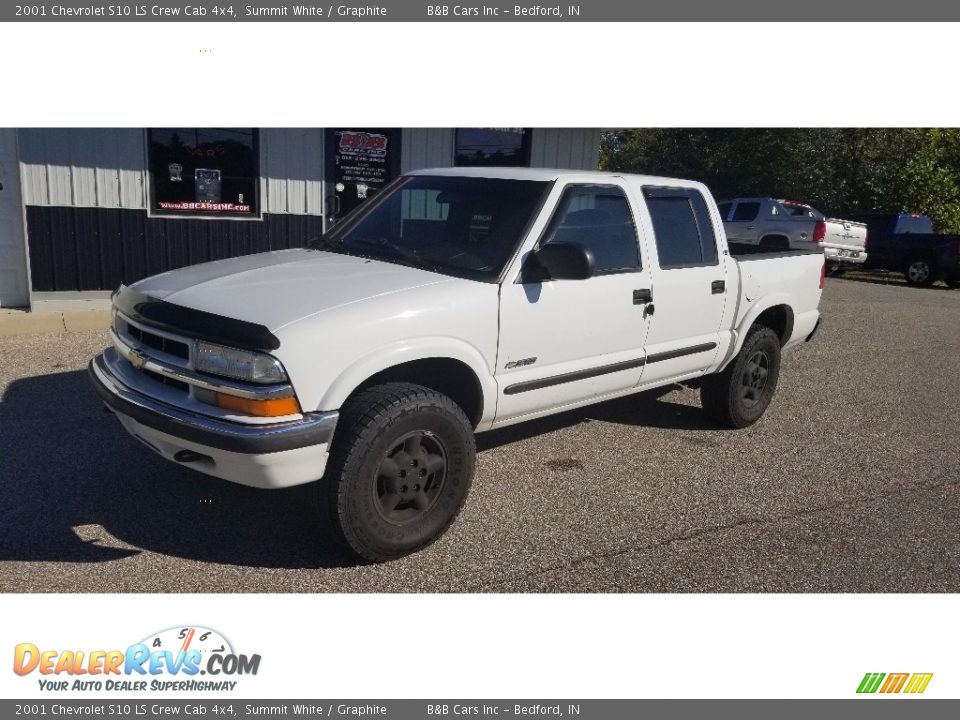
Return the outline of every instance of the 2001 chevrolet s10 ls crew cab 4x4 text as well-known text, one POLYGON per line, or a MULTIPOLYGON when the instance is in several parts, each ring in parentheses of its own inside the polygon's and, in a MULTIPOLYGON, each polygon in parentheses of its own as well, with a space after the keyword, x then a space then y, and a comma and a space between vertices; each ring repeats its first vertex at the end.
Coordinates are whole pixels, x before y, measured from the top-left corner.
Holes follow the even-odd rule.
POLYGON ((419 171, 401 177, 310 247, 242 257, 171 271, 119 289, 114 296, 113 346, 91 362, 93 385, 127 430, 163 457, 218 477, 260 487, 282 487, 319 480, 321 521, 336 539, 367 560, 382 561, 421 549, 445 531, 463 504, 474 473, 475 433, 672 383, 698 380, 705 411, 726 427, 744 427, 756 421, 768 407, 777 386, 781 351, 812 337, 818 325, 825 257, 818 246, 769 253, 756 246, 728 246, 715 202, 704 185, 689 181, 608 173, 527 169, 457 168, 419 171))

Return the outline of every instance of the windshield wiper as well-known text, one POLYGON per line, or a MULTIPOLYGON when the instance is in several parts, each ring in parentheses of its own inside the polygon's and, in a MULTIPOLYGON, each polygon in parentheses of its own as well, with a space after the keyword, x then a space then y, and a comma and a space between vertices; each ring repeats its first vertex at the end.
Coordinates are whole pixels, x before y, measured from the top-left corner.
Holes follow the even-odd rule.
POLYGON ((416 251, 405 247, 385 237, 381 238, 368 240, 366 239, 357 240, 356 243, 365 245, 385 247, 392 252, 395 256, 405 260, 413 264, 418 267, 439 273, 444 272, 441 266, 430 262, 421 257, 416 251))
POLYGON ((334 240, 329 234, 325 233, 321 235, 313 238, 308 241, 307 246, 312 249, 327 250, 334 249, 340 245, 340 241, 334 240))

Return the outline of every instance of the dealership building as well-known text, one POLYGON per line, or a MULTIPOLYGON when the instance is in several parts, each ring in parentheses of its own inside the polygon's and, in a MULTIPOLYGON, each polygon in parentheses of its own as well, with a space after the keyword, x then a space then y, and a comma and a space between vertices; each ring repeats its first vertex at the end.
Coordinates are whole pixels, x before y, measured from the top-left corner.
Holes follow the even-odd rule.
POLYGON ((413 129, 344 127, 317 129, 236 128, 0 129, 0 307, 28 307, 52 300, 107 297, 115 287, 176 267, 263 251, 303 246, 403 172, 430 167, 471 166, 515 166, 597 169, 600 129, 489 128, 419 128, 413 129))

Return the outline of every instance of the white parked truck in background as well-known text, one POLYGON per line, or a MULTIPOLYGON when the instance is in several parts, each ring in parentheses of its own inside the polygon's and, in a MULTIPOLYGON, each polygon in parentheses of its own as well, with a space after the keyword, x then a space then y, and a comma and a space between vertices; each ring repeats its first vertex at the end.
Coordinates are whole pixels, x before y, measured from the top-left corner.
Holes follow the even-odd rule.
POLYGON ((849 265, 862 265, 866 259, 867 228, 864 223, 828 218, 820 211, 805 203, 781 199, 748 197, 722 201, 718 205, 729 242, 755 245, 768 250, 781 250, 806 247, 811 240, 822 247, 830 271, 836 274, 849 265))
POLYGON ((529 169, 453 168, 405 174, 309 248, 260 254, 184 268, 140 281, 115 293, 112 345, 90 363, 93 386, 128 431, 165 458, 215 476, 268 489, 319 480, 320 520, 335 538, 361 557, 378 562, 416 551, 438 537, 457 515, 474 473, 475 433, 672 383, 699 381, 705 411, 723 425, 740 429, 758 420, 769 406, 778 383, 781 351, 810 339, 818 326, 825 257, 817 246, 777 253, 727 242, 715 202, 700 182, 610 173, 529 169))

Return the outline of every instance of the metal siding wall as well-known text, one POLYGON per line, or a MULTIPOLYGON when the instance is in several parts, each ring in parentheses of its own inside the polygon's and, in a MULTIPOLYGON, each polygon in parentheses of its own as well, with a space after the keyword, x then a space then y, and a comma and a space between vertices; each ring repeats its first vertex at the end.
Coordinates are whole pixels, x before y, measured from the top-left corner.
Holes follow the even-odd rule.
POLYGON ((553 128, 534 128, 531 144, 531 167, 539 167, 584 170, 597 170, 599 158, 600 129, 583 128, 558 129, 553 128))
MULTIPOLYGON (((146 209, 145 130, 129 129, 29 129, 21 131, 24 203, 29 205, 75 207, 146 209)), ((321 215, 323 211, 322 193, 323 171, 323 129, 261 129, 261 209, 263 213, 321 215)))
POLYGON ((277 214, 323 215, 322 193, 324 165, 323 151, 324 141, 324 131, 318 128, 306 129, 278 128, 274 129, 261 129, 260 136, 262 164, 261 171, 262 176, 263 212, 277 214))
POLYGON ((402 130, 401 167, 401 173, 414 170, 435 167, 449 167, 453 165, 454 147, 454 130, 449 128, 408 128, 402 130))
POLYGON ((304 246, 308 240, 321 232, 321 219, 315 216, 287 214, 265 215, 262 222, 239 222, 228 219, 213 220, 149 218, 144 210, 27 206, 27 214, 33 291, 113 290, 122 282, 128 284, 148 276, 187 265, 258 252, 304 246))
POLYGON ((59 129, 25 129, 20 131, 20 143, 24 201, 28 205, 145 209, 144 132, 135 128, 111 129, 59 129))

